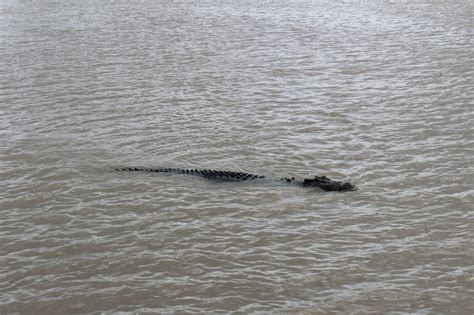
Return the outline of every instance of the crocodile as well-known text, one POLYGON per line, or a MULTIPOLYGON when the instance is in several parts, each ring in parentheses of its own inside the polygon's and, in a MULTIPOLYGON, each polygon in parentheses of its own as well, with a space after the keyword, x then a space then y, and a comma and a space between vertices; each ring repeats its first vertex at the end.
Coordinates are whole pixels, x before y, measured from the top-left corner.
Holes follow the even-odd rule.
MULTIPOLYGON (((250 173, 231 171, 227 171, 203 169, 190 169, 168 168, 154 168, 132 167, 126 167, 122 168, 114 168, 118 171, 128 171, 151 172, 161 173, 184 174, 203 177, 212 180, 225 181, 240 182, 250 180, 263 179, 268 177, 262 175, 258 175, 250 173)), ((356 190, 355 186, 348 182, 336 181, 332 180, 325 176, 316 176, 313 178, 309 178, 300 180, 293 177, 283 177, 277 180, 289 183, 293 183, 303 187, 318 187, 326 191, 347 191, 356 190)))

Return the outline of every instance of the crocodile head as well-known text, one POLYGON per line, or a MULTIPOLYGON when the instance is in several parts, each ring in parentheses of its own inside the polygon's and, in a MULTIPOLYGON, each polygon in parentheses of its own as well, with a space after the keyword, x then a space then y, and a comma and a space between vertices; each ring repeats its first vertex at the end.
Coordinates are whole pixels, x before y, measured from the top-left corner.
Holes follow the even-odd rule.
POLYGON ((304 179, 303 184, 304 187, 318 187, 326 191, 347 191, 356 190, 355 186, 348 182, 334 181, 325 176, 316 176, 312 179, 304 179))

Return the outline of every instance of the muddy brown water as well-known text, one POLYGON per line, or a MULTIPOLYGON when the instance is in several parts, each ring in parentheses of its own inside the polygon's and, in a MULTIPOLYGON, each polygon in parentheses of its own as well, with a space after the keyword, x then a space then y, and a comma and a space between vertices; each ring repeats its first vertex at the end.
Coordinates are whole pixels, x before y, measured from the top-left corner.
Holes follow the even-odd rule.
POLYGON ((0 1, 0 314, 140 313, 361 313, 472 314, 474 310, 474 261, 473 2, 465 1, 114 1, 0 1), (247 172, 274 177, 323 175, 355 183, 360 190, 346 193, 330 193, 270 182, 248 183, 215 183, 200 178, 175 175, 113 172, 115 166, 206 168, 247 172))

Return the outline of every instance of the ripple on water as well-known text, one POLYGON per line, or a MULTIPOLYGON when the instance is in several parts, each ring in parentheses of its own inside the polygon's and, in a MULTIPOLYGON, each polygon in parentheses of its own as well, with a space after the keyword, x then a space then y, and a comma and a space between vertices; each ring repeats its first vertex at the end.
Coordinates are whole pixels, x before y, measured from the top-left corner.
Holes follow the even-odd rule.
POLYGON ((374 1, 334 3, 307 1, 190 3, 176 0, 173 5, 92 1, 72 6, 68 3, 6 3, 0 21, 0 70, 0 264, 0 313, 85 313, 137 311, 155 313, 264 312, 473 313, 473 198, 472 76, 471 3, 463 1, 448 4, 430 1, 381 3, 374 1), (284 176, 307 177, 319 174, 355 183, 359 190, 347 193, 329 193, 268 181, 253 183, 211 183, 201 178, 132 172, 113 172, 115 166, 130 166, 230 169, 280 178, 284 176))

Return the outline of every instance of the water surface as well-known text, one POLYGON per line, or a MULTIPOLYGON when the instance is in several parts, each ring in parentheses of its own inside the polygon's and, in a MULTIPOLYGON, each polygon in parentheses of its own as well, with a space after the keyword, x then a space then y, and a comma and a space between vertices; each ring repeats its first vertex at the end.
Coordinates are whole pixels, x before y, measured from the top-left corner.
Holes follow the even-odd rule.
POLYGON ((239 1, 8 1, 0 3, 0 313, 45 314, 120 312, 159 313, 273 312, 336 313, 439 313, 470 314, 474 313, 474 247, 473 18, 474 5, 469 1, 239 1), (250 172, 274 177, 323 175, 356 183, 358 192, 332 193, 273 183, 213 183, 200 178, 112 171, 115 166, 210 168, 250 172))

